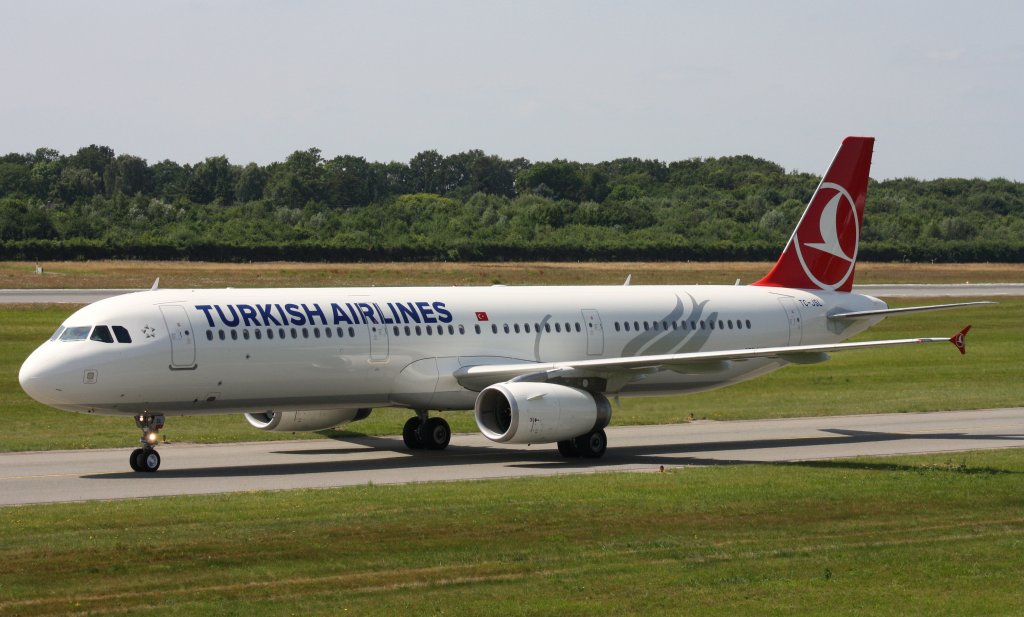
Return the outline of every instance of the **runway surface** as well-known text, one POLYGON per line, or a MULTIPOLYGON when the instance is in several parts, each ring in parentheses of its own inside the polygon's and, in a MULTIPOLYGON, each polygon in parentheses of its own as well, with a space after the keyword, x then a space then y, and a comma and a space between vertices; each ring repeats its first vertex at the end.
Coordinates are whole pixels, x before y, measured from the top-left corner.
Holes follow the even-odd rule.
MULTIPOLYGON (((0 454, 0 505, 118 499, 140 497, 328 487, 367 484, 388 484, 628 471, 648 471, 685 466, 809 460, 877 455, 910 454, 1018 447, 1024 447, 1024 408, 725 422, 704 421, 678 425, 615 427, 608 429, 609 449, 602 460, 563 459, 552 445, 500 446, 477 434, 456 434, 445 452, 406 451, 400 437, 308 440, 214 445, 168 444, 159 446, 164 465, 154 474, 130 472, 128 461, 130 448, 0 454)), ((126 432, 126 441, 135 436, 126 432)))
MULTIPOLYGON (((998 284, 968 284, 926 285, 908 284, 854 285, 854 291, 874 296, 894 298, 901 297, 941 297, 1024 296, 1024 284, 1008 283, 998 284)), ((116 289, 0 289, 0 304, 35 303, 56 303, 85 304, 109 297, 142 290, 116 289)))

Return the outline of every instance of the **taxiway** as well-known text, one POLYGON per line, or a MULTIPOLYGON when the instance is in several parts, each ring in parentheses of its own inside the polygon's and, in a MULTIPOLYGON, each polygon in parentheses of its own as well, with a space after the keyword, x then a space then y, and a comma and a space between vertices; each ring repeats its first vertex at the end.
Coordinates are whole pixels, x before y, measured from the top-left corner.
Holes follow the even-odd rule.
POLYGON ((780 462, 885 455, 946 452, 998 448, 1024 447, 1024 407, 991 410, 845 416, 724 422, 704 421, 678 425, 609 427, 609 448, 603 459, 595 460, 560 458, 553 445, 511 446, 496 445, 478 434, 456 434, 446 452, 406 451, 400 437, 358 437, 341 440, 278 441, 212 445, 168 444, 160 446, 164 466, 157 473, 134 473, 127 466, 130 448, 0 454, 0 505, 99 500, 271 490, 338 487, 352 485, 449 481, 627 471, 653 471, 688 466, 780 462))

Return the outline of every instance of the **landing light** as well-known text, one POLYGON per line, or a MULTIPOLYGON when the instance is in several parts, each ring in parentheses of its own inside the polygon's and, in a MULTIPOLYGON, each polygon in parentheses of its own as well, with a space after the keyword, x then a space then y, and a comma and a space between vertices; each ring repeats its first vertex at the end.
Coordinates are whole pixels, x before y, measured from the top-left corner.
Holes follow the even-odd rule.
POLYGON ((148 442, 152 444, 157 442, 158 436, 155 432, 151 432, 147 434, 146 439, 148 442))

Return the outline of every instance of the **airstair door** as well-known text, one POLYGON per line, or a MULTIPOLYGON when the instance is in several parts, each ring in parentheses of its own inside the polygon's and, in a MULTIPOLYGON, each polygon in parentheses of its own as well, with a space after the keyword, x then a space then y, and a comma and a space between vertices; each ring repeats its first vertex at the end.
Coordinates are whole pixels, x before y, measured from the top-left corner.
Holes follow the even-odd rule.
POLYGON ((370 362, 387 362, 389 358, 389 339, 387 330, 385 325, 369 323, 370 349, 370 362))
POLYGON ((787 297, 778 298, 786 313, 789 324, 789 340, 788 345, 800 345, 802 340, 802 326, 799 305, 793 298, 787 297))
POLYGON ((187 370, 196 368, 196 356, 193 331, 188 315, 182 306, 174 305, 165 305, 160 308, 169 336, 171 344, 171 358, 170 369, 175 370, 187 370))
POLYGON ((588 355, 601 355, 604 351, 604 339, 602 323, 597 309, 582 309, 581 311, 584 319, 587 336, 587 351, 588 355))

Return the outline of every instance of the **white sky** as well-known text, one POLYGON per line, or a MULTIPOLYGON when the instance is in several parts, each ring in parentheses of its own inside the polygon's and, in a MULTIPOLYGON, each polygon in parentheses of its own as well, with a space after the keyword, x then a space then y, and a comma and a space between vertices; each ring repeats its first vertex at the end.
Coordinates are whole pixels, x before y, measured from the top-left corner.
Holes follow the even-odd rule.
POLYGON ((53 147, 67 154, 94 142, 156 162, 168 158, 185 164, 223 153, 236 163, 281 161, 294 150, 318 146, 326 157, 353 154, 380 161, 407 160, 426 148, 449 154, 475 148, 505 157, 597 161, 629 156, 670 160, 749 153, 804 172, 823 173, 843 136, 857 134, 877 137, 872 177, 1003 177, 1024 181, 1024 2, 881 1, 561 2, 447 1, 443 2, 79 1, 0 0, 0 153, 53 147))

